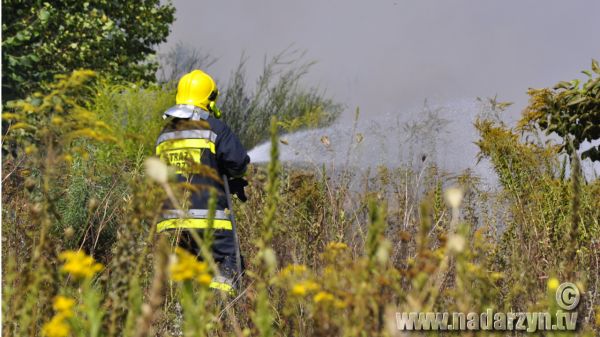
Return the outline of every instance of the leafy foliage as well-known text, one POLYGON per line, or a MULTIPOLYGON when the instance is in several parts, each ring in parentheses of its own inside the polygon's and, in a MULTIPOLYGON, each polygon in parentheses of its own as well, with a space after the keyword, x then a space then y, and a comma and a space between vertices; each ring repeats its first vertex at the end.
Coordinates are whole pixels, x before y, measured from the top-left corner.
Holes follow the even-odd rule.
MULTIPOLYGON (((590 264, 597 262, 597 239, 600 232, 600 200, 597 196, 600 186, 598 179, 581 185, 581 171, 576 166, 580 161, 574 160, 570 179, 564 179, 564 169, 559 160, 562 147, 543 142, 522 142, 517 129, 510 128, 498 120, 478 120, 475 125, 481 137, 477 144, 481 151, 480 155, 490 160, 502 186, 500 197, 505 200, 497 208, 510 215, 501 222, 505 227, 498 244, 494 250, 495 267, 505 272, 504 285, 512 288, 502 296, 515 307, 527 308, 527 297, 532 295, 530 289, 541 286, 539 280, 555 275, 577 280, 583 284, 592 284, 598 282, 598 272, 590 273, 590 264), (523 242, 535 242, 532 246, 523 242)), ((537 99, 538 91, 530 91, 533 100, 537 99)), ((495 105, 495 109, 504 110, 506 106, 495 105)), ((520 121, 521 127, 529 122, 520 121)))
MULTIPOLYGON (((530 89, 529 94, 531 98, 530 103, 525 112, 524 118, 520 122, 521 127, 531 124, 537 125, 548 134, 555 133, 564 139, 561 149, 571 154, 573 150, 580 150, 583 142, 591 142, 600 139, 600 66, 597 61, 592 60, 592 71, 582 71, 588 76, 587 80, 583 83, 576 79, 569 82, 561 81, 551 89, 547 88, 539 89, 530 89)), ((582 159, 589 158, 593 161, 600 161, 600 145, 596 145, 582 152, 582 159)))
POLYGON ((174 20, 174 8, 170 3, 162 4, 160 0, 124 1, 101 0, 97 1, 59 1, 7 0, 2 3, 3 66, 2 81, 2 92, 4 101, 22 98, 28 93, 38 90, 43 83, 53 80, 54 75, 65 73, 81 68, 96 70, 120 78, 131 80, 153 80, 158 64, 150 58, 154 53, 153 46, 165 41, 169 33, 169 26, 174 20))
POLYGON ((86 103, 91 95, 91 88, 88 84, 95 73, 91 71, 76 71, 70 76, 57 76, 57 82, 50 85, 48 94, 36 93, 24 100, 14 101, 7 106, 15 112, 4 113, 2 119, 9 122, 9 138, 18 141, 27 155, 40 150, 45 155, 52 153, 63 154, 68 161, 72 161, 74 152, 78 152, 88 156, 81 147, 75 146, 78 139, 92 139, 102 141, 114 141, 109 126, 98 119, 96 115, 86 108, 86 103))

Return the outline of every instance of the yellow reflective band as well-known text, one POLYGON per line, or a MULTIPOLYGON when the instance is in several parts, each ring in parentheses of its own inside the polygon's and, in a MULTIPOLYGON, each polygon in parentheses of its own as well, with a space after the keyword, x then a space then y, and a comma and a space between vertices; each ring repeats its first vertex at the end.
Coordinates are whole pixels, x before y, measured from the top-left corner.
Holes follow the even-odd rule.
MULTIPOLYGON (((169 229, 205 229, 209 228, 209 223, 208 219, 168 219, 162 221, 157 224, 157 231, 160 232, 169 229)), ((232 230, 232 225, 230 220, 213 219, 213 229, 219 229, 232 230)))
POLYGON ((215 289, 227 292, 228 294, 233 295, 235 294, 235 292, 234 288, 230 285, 229 284, 215 281, 212 281, 209 285, 209 286, 211 289, 215 289))
POLYGON ((159 155, 165 151, 169 151, 187 149, 204 149, 208 148, 214 155, 216 152, 215 143, 207 139, 174 139, 172 140, 168 140, 161 143, 156 147, 156 154, 159 155))

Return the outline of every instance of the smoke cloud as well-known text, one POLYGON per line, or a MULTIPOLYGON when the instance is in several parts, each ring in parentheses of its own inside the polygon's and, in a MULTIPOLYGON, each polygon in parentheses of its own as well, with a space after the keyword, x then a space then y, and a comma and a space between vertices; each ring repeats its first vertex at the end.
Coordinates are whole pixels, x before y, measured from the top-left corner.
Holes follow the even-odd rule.
POLYGON ((246 56, 250 79, 260 72, 265 56, 274 55, 289 47, 307 51, 307 57, 318 62, 306 78, 306 83, 318 86, 347 107, 336 127, 351 127, 355 107, 361 107, 361 123, 388 125, 399 118, 405 121, 420 113, 425 98, 433 105, 450 107, 444 117, 451 119, 448 129, 450 139, 462 138, 459 147, 469 148, 458 161, 473 163, 474 152, 471 125, 475 111, 466 111, 478 97, 497 97, 501 101, 515 102, 503 118, 514 123, 527 103, 526 91, 530 87, 544 87, 579 76, 581 70, 588 68, 592 58, 600 58, 600 46, 598 42, 600 1, 518 0, 486 1, 462 0, 443 1, 423 0, 382 0, 378 1, 340 0, 319 1, 239 0, 204 2, 178 0, 173 2, 177 8, 176 19, 169 41, 159 50, 165 52, 179 41, 219 58, 208 70, 219 79, 226 80, 244 52, 246 56))

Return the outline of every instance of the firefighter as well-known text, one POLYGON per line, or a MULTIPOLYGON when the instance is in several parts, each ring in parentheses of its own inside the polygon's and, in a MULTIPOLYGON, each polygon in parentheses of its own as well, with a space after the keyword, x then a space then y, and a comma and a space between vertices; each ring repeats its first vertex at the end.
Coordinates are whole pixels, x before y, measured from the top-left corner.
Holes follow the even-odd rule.
POLYGON ((248 184, 242 179, 250 159, 240 141, 225 123, 220 120, 221 112, 215 105, 219 94, 215 81, 207 74, 200 70, 194 70, 180 78, 177 90, 176 105, 167 110, 162 117, 168 121, 156 141, 156 155, 168 165, 174 167, 178 182, 188 183, 186 191, 189 197, 179 201, 182 209, 178 209, 167 200, 163 207, 162 217, 157 226, 157 232, 169 231, 177 234, 179 245, 201 259, 200 248, 190 232, 195 231, 202 237, 209 225, 209 201, 212 188, 216 193, 216 212, 213 219, 212 230, 212 255, 219 268, 219 275, 212 279, 210 287, 234 294, 236 281, 239 276, 241 261, 237 261, 239 249, 228 209, 228 197, 225 193, 224 177, 229 180, 230 192, 237 195, 240 200, 246 201, 243 187, 248 184))

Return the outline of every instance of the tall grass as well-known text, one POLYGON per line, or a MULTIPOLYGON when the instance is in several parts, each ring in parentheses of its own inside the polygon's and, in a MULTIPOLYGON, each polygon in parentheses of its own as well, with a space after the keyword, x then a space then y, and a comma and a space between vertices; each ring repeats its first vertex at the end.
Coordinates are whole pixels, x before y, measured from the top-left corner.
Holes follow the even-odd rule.
POLYGON ((325 126, 331 123, 341 113, 342 106, 326 96, 323 90, 318 88, 308 88, 303 85, 303 78, 309 71, 314 62, 304 62, 304 54, 297 51, 286 50, 265 61, 262 73, 254 85, 247 83, 245 59, 241 59, 238 67, 234 70, 224 91, 222 102, 225 121, 240 138, 248 149, 269 138, 269 121, 272 116, 276 116, 281 126, 288 132, 297 130, 301 128, 325 126))
POLYGON ((215 269, 175 251, 165 236, 153 233, 161 202, 166 196, 165 186, 178 196, 177 184, 158 184, 146 176, 143 161, 151 154, 162 111, 172 104, 173 93, 163 88, 141 88, 91 80, 91 73, 76 73, 57 82, 53 90, 14 105, 6 118, 12 125, 7 136, 19 145, 17 158, 6 157, 3 169, 3 336, 71 335, 84 336, 251 336, 397 336, 395 311, 440 311, 483 312, 488 308, 507 311, 533 311, 556 310, 549 291, 555 279, 576 282, 584 294, 579 308, 579 335, 590 335, 598 331, 599 279, 600 182, 563 178, 555 147, 521 141, 516 131, 491 119, 478 121, 480 155, 490 159, 502 185, 498 191, 486 191, 472 175, 448 176, 433 164, 416 171, 413 166, 379 167, 363 177, 352 168, 292 167, 279 163, 276 143, 282 118, 270 120, 274 110, 284 107, 292 119, 311 115, 302 95, 292 94, 296 85, 282 84, 288 93, 258 94, 244 104, 245 94, 228 90, 225 105, 246 123, 235 126, 258 132, 244 136, 248 146, 270 136, 273 145, 269 166, 252 166, 247 176, 249 202, 234 205, 248 271, 242 290, 227 302, 206 287, 207 275, 215 274, 215 269), (80 249, 104 265, 100 271, 90 259, 71 261, 61 252, 80 249), (350 182, 359 180, 361 188, 350 188, 350 182), (178 269, 195 271, 191 274, 177 274, 178 269))

